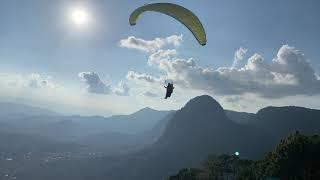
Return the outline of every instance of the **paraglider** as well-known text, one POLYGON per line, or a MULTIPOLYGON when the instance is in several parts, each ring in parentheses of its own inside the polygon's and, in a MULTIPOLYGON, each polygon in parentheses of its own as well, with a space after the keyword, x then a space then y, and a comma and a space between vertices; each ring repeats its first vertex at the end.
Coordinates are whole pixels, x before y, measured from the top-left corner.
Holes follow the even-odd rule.
MULTIPOLYGON (((196 39, 200 45, 204 46, 207 42, 206 34, 203 26, 201 22, 197 16, 191 11, 179 5, 170 3, 153 3, 151 4, 147 4, 140 7, 134 10, 131 14, 129 20, 130 25, 136 25, 137 21, 141 16, 143 14, 148 11, 156 12, 164 14, 170 16, 178 21, 188 28, 196 39)), ((171 95, 173 92, 174 87, 172 83, 168 83, 168 85, 163 87, 167 88, 166 89, 166 94, 165 99, 172 96, 171 95)))
POLYGON ((167 88, 166 89, 166 94, 165 99, 168 99, 166 98, 171 97, 171 95, 173 92, 174 87, 172 83, 168 83, 168 85, 163 87, 167 88))
POLYGON ((137 20, 139 19, 144 12, 149 11, 158 12, 172 17, 183 24, 185 26, 189 29, 197 40, 199 44, 203 46, 206 45, 207 40, 205 31, 198 17, 191 11, 181 6, 175 4, 169 3, 155 3, 151 4, 147 4, 140 7, 133 11, 130 16, 129 21, 130 25, 136 25, 137 20))

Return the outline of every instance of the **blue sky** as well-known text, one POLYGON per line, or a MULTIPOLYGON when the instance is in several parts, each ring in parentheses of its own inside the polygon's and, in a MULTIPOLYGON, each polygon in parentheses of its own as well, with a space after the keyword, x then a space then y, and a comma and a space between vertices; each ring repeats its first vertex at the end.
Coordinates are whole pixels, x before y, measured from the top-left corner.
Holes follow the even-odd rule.
MULTIPOLYGON (((158 98, 145 97, 141 99, 139 94, 144 93, 141 89, 141 84, 133 82, 126 77, 129 71, 145 73, 159 78, 161 69, 148 65, 149 54, 129 48, 120 47, 119 42, 131 36, 149 41, 174 35, 183 35, 183 42, 177 48, 169 44, 167 49, 175 49, 178 53, 178 57, 184 59, 193 58, 198 66, 216 69, 223 67, 230 67, 234 60, 234 54, 241 47, 247 50, 243 58, 243 63, 255 53, 260 54, 268 64, 274 59, 282 46, 287 44, 304 53, 304 59, 309 62, 315 73, 320 74, 320 62, 318 56, 320 44, 320 21, 316 20, 320 17, 320 2, 313 0, 266 0, 262 1, 248 0, 239 1, 235 0, 226 0, 222 1, 204 0, 200 1, 186 0, 166 1, 179 4, 193 11, 201 20, 205 28, 208 39, 207 45, 203 47, 198 45, 191 33, 183 26, 170 17, 156 13, 148 13, 143 16, 135 27, 128 26, 128 17, 134 9, 146 3, 159 2, 143 0, 135 1, 127 0, 53 1, 47 0, 1 0, 0 5, 0 73, 29 78, 30 74, 40 74, 41 78, 58 84, 69 92, 84 92, 78 95, 88 98, 106 93, 110 102, 118 98, 124 98, 129 102, 134 102, 131 106, 115 109, 108 107, 102 107, 103 102, 94 101, 95 105, 89 104, 81 106, 60 101, 45 101, 46 97, 33 99, 27 92, 12 94, 1 91, 3 100, 17 99, 23 103, 30 103, 55 109, 59 111, 59 103, 77 109, 72 113, 80 113, 89 106, 88 114, 100 114, 125 113, 133 111, 144 106, 149 106, 161 109, 181 107, 187 100, 201 93, 209 93, 222 101, 230 96, 234 99, 246 99, 249 95, 234 93, 224 94, 219 92, 214 85, 208 89, 200 84, 197 88, 189 87, 190 91, 188 96, 180 97, 176 101, 171 99, 168 106, 158 98), (114 91, 118 88, 124 88, 118 82, 127 83, 131 91, 117 98, 117 93, 85 92, 87 81, 78 77, 80 72, 95 72, 100 80, 107 86, 112 86, 114 91), (84 9, 91 19, 83 28, 72 23, 69 12, 76 8, 84 9)), ((313 92, 304 92, 297 90, 280 97, 288 99, 288 104, 293 103, 298 96, 317 96, 317 85, 313 92)), ((248 102, 240 101, 236 103, 246 105, 234 107, 226 102, 222 104, 232 109, 253 111, 257 109, 248 107, 248 102)), ((266 105, 285 105, 270 99, 270 97, 264 97, 258 103, 260 108, 266 105)), ((304 99, 302 105, 320 108, 320 104, 310 102, 309 97, 298 97, 304 99)), ((143 84, 151 89, 158 86, 143 84)), ((30 75, 32 79, 37 77, 30 75)), ((260 93, 264 95, 271 93, 260 93)))

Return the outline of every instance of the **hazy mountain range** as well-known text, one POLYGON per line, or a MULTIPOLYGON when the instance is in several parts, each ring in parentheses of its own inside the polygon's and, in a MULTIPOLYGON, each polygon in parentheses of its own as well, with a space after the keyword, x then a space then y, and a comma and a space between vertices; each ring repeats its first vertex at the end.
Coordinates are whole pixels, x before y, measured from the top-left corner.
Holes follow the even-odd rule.
POLYGON ((133 114, 124 116, 115 116, 107 118, 99 117, 63 116, 51 114, 34 116, 24 119, 17 118, 12 123, 6 120, 7 113, 1 117, 1 122, 6 125, 1 129, 5 131, 36 134, 60 142, 77 144, 106 152, 107 156, 90 159, 75 159, 63 160, 41 166, 35 165, 24 170, 17 172, 17 176, 27 180, 48 179, 74 180, 89 179, 104 179, 135 180, 164 179, 178 170, 185 167, 197 167, 208 154, 215 153, 229 153, 240 152, 240 156, 251 159, 259 159, 274 147, 280 139, 292 132, 298 130, 305 133, 320 133, 320 111, 301 107, 266 107, 254 114, 224 110, 219 103, 210 96, 205 95, 193 98, 183 107, 177 111, 158 111, 147 108, 141 110, 133 114), (19 121, 25 121, 20 125, 24 125, 30 120, 33 125, 31 129, 19 127, 19 121), (41 123, 41 128, 37 129, 37 122, 44 118, 45 123, 41 123))
POLYGON ((118 151, 120 149, 139 146, 147 143, 151 143, 157 136, 162 133, 166 120, 160 121, 174 111, 159 111, 148 108, 142 109, 130 115, 120 115, 108 117, 96 116, 64 116, 48 110, 24 105, 9 103, 0 103, 0 107, 4 107, 0 111, 0 132, 12 134, 30 134, 34 136, 38 136, 56 141, 69 142, 76 143, 89 146, 91 148, 97 148, 106 152, 106 153, 118 151))

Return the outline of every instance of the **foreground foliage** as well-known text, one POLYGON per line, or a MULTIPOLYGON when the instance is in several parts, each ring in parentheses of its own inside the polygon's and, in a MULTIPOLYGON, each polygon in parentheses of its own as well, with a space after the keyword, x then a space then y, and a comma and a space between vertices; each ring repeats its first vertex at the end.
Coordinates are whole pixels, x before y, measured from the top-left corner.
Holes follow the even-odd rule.
POLYGON ((315 135, 309 136, 301 134, 298 131, 293 134, 290 134, 287 138, 283 140, 275 147, 273 151, 268 153, 263 160, 256 161, 241 159, 239 156, 222 154, 223 155, 211 155, 204 161, 202 169, 182 169, 175 175, 169 177, 168 180, 208 180, 231 179, 245 180, 266 179, 309 179, 311 180, 320 178, 320 135, 315 135))

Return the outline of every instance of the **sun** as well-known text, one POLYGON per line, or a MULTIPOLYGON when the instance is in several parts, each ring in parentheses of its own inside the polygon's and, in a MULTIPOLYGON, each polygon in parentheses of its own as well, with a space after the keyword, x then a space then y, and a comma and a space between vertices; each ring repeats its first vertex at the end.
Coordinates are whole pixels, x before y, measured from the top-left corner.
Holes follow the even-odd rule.
POLYGON ((87 26, 88 24, 90 19, 89 14, 87 10, 83 8, 74 8, 76 9, 72 9, 70 15, 71 20, 73 23, 74 24, 78 26, 87 26))

